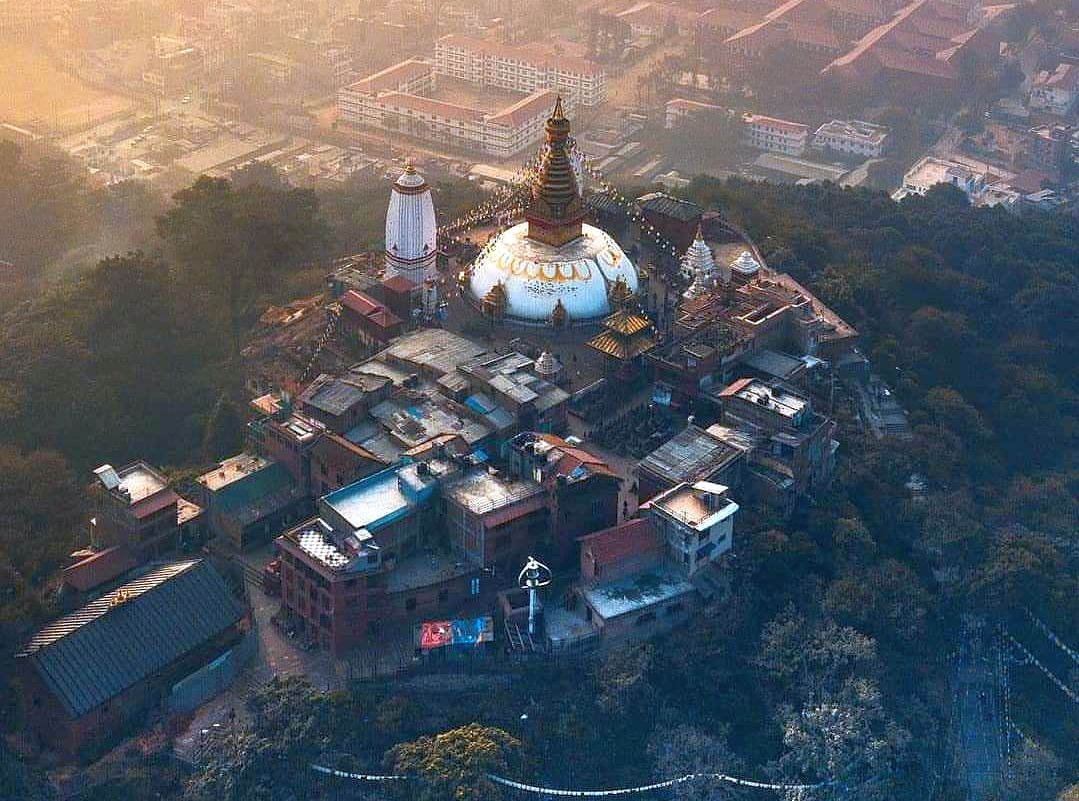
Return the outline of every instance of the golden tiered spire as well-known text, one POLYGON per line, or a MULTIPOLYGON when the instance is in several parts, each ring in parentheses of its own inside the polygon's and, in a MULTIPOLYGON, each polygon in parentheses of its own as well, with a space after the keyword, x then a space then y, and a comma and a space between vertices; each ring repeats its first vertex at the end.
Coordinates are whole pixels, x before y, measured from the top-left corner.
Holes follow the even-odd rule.
POLYGON ((620 310, 626 309, 633 303, 635 296, 623 277, 619 276, 615 282, 610 287, 608 291, 608 300, 611 312, 616 312, 620 310))
POLYGON ((558 247, 581 236, 584 208, 574 169, 569 155, 568 142, 571 126, 563 111, 562 99, 559 95, 545 126, 546 144, 532 189, 532 202, 526 214, 529 238, 558 247))
POLYGON ((507 301, 506 292, 502 282, 495 283, 482 299, 481 308, 483 315, 494 320, 501 320, 505 313, 507 301))

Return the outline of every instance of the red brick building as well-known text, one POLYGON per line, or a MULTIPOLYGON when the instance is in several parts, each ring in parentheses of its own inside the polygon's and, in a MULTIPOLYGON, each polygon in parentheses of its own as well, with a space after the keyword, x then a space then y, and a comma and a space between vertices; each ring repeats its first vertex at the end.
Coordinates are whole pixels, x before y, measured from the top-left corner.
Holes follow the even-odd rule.
POLYGON ((510 461, 515 474, 541 484, 547 492, 549 557, 551 565, 567 565, 577 562, 577 541, 583 535, 615 525, 618 519, 618 504, 621 479, 606 463, 584 450, 555 435, 525 431, 510 442, 510 461))
POLYGON ((347 336, 361 346, 384 345, 404 331, 404 322, 383 303, 355 289, 348 289, 341 298, 341 326, 347 336))

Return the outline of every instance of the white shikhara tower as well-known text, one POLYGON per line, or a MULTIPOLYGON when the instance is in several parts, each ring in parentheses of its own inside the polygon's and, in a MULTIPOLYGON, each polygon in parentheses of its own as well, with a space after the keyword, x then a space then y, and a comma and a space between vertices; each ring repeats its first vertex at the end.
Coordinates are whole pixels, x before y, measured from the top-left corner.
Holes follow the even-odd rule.
POLYGON ((423 177, 418 174, 410 159, 404 172, 393 185, 385 224, 385 256, 386 278, 402 275, 418 285, 435 276, 437 249, 437 232, 435 212, 431 191, 423 177))
POLYGON ((698 227, 696 237, 684 255, 682 261, 682 273, 690 281, 690 285, 683 295, 686 299, 698 298, 715 288, 719 279, 719 273, 711 249, 704 240, 701 228, 698 227))

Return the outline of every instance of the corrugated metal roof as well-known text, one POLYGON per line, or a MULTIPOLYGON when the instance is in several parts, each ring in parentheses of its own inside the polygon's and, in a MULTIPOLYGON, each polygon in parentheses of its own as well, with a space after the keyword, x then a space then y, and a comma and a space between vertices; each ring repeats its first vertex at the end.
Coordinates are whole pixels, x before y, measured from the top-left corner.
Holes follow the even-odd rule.
POLYGON ((68 615, 60 618, 39 631, 17 657, 30 659, 41 678, 73 718, 81 716, 173 662, 236 623, 244 612, 213 565, 203 560, 189 560, 160 566, 68 615))

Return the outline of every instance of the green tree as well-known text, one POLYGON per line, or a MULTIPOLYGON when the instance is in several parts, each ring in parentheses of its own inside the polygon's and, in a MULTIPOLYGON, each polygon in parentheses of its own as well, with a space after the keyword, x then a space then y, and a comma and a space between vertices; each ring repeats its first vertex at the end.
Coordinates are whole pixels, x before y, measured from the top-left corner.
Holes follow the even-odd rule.
POLYGON ((243 420, 234 403, 225 396, 220 396, 207 422, 202 449, 205 462, 219 461, 238 452, 243 447, 243 420))
POLYGON ((517 772, 521 764, 520 742, 503 730, 474 723, 436 735, 397 745, 386 754, 386 765, 396 773, 416 778, 406 786, 394 784, 390 787, 397 797, 425 801, 498 801, 506 796, 503 788, 490 780, 489 775, 511 776, 517 772))

